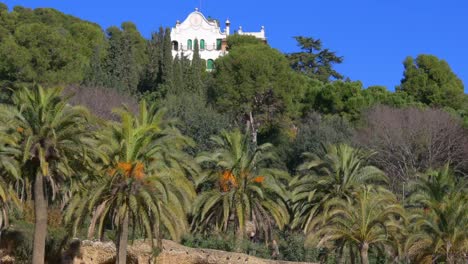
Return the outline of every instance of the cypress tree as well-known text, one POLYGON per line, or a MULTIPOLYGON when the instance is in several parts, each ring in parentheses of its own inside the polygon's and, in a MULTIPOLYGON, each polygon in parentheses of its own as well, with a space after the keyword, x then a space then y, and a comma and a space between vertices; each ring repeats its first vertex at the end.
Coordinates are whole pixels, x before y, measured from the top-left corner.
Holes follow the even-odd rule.
POLYGON ((180 62, 183 74, 184 85, 184 89, 185 91, 189 90, 189 88, 191 84, 191 62, 189 58, 182 53, 180 60, 180 62))
POLYGON ((123 61, 122 70, 120 77, 120 81, 122 84, 125 90, 131 93, 137 93, 137 88, 139 81, 139 69, 137 61, 135 55, 135 50, 133 46, 130 38, 125 34, 122 40, 121 47, 123 52, 122 55, 123 56, 122 61, 123 61))
POLYGON ((156 91, 158 84, 158 78, 160 70, 161 56, 161 46, 160 35, 157 33, 152 33, 151 40, 148 41, 147 44, 148 62, 144 69, 142 78, 139 85, 139 91, 143 93, 148 92, 152 92, 156 91))
POLYGON ((166 28, 164 35, 163 42, 162 53, 162 60, 161 64, 162 74, 162 82, 168 89, 172 88, 173 68, 172 46, 171 38, 170 35, 171 31, 170 28, 166 28))
POLYGON ((174 88, 174 61, 172 55, 172 43, 170 35, 171 29, 160 27, 158 33, 153 33, 152 38, 148 45, 148 51, 149 61, 144 72, 144 79, 143 79, 139 89, 142 92, 151 92, 155 98, 164 98, 168 92, 174 88))
POLYGON ((203 67, 203 63, 200 57, 199 50, 198 40, 196 38, 194 41, 194 49, 190 70, 190 74, 189 78, 188 89, 192 92, 194 92, 199 94, 203 93, 202 88, 203 87, 201 75, 205 68, 203 67))
POLYGON ((163 29, 165 28, 160 27, 158 36, 159 56, 159 69, 158 76, 156 82, 157 89, 156 90, 156 96, 160 98, 164 98, 168 92, 173 88, 173 65, 172 48, 172 44, 170 36, 170 28, 163 29))
POLYGON ((183 60, 179 58, 178 54, 174 59, 173 66, 173 89, 169 92, 172 94, 180 94, 187 88, 185 88, 183 64, 183 60))
POLYGON ((198 39, 195 39, 194 42, 194 49, 192 61, 192 66, 194 69, 198 69, 200 71, 202 63, 199 51, 199 46, 198 39))
POLYGON ((141 74, 145 65, 148 63, 148 56, 146 50, 146 46, 147 40, 142 37, 135 24, 131 22, 124 22, 121 26, 123 33, 125 37, 129 42, 132 48, 133 58, 134 59, 138 69, 138 73, 141 74))
POLYGON ((131 39, 116 27, 112 27, 107 30, 109 37, 109 48, 105 66, 109 79, 108 86, 120 90, 126 91, 132 93, 136 92, 139 79, 138 65, 135 59, 134 49, 132 46, 131 39))
POLYGON ((108 82, 109 82, 106 71, 105 70, 103 66, 101 55, 101 48, 97 46, 96 46, 91 57, 89 66, 85 74, 84 78, 83 83, 88 86, 108 86, 108 82))
POLYGON ((158 86, 162 83, 162 72, 163 64, 162 66, 163 50, 164 30, 163 26, 162 28, 161 26, 157 35, 157 39, 158 53, 157 57, 158 61, 158 68, 156 82, 158 86))
POLYGON ((121 66, 123 64, 122 59, 121 43, 122 34, 117 27, 112 27, 107 29, 108 41, 109 46, 108 51, 105 62, 105 71, 109 77, 109 81, 107 84, 107 86, 120 90, 123 90, 118 80, 117 80, 120 75, 122 71, 121 66))

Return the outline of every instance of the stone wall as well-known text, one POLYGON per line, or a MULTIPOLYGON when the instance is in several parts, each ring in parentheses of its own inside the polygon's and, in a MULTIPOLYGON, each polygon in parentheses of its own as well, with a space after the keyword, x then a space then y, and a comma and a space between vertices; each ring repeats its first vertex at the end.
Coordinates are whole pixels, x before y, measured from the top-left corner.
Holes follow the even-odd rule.
MULTIPOLYGON (((128 247, 128 264, 146 264, 150 263, 165 264, 255 264, 301 264, 297 262, 292 262, 269 260, 262 259, 239 253, 235 253, 209 249, 196 249, 183 246, 172 241, 163 240, 163 249, 156 259, 152 259, 152 250, 149 242, 137 241, 128 247)), ((76 257, 73 261, 64 259, 64 264, 107 264, 114 263, 115 259, 116 249, 114 244, 110 242, 106 243, 99 242, 83 241, 80 249, 81 257, 76 257)), ((304 264, 313 264, 311 263, 301 263, 304 264)))

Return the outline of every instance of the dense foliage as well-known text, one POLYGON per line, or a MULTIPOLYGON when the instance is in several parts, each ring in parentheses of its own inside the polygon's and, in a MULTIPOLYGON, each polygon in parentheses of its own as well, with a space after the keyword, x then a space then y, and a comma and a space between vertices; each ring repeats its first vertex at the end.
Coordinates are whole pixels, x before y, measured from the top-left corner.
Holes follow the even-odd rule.
POLYGON ((146 40, 131 21, 103 30, 98 25, 45 8, 33 9, 15 7, 11 10, 0 4, 0 238, 18 243, 12 254, 25 263, 54 263, 71 236, 115 241, 118 247, 117 263, 126 263, 126 247, 129 239, 155 238, 154 248, 162 238, 177 240, 187 245, 245 252, 252 255, 298 261, 318 261, 326 263, 466 263, 468 254, 468 180, 468 136, 467 131, 468 101, 463 84, 446 62, 430 54, 405 59, 402 83, 394 93, 381 86, 364 87, 360 81, 345 79, 333 66, 344 61, 343 57, 324 47, 319 39, 297 36, 299 51, 284 54, 251 36, 232 35, 228 38, 229 52, 215 61, 215 70, 206 72, 195 40, 193 61, 184 56, 172 58, 170 29, 161 28, 146 40))
POLYGON ((295 38, 302 52, 295 52, 287 55, 293 69, 308 76, 319 80, 323 82, 327 82, 331 79, 343 79, 342 75, 332 68, 334 64, 339 64, 343 62, 343 57, 336 56, 336 53, 322 47, 323 46, 320 39, 315 39, 310 37, 296 36, 295 38))
POLYGON ((53 83, 67 83, 80 82, 83 78, 94 49, 101 49, 106 45, 104 33, 98 25, 69 16, 49 8, 39 8, 34 10, 17 6, 10 12, 6 9, 0 9, 0 80, 7 81, 53 83))
POLYGON ((414 96, 417 100, 430 105, 441 107, 451 107, 455 109, 460 108, 463 103, 464 86, 462 82, 452 71, 446 61, 440 60, 436 57, 432 55, 419 55, 416 59, 409 57, 405 59, 404 64, 405 70, 403 79, 398 89, 414 96))

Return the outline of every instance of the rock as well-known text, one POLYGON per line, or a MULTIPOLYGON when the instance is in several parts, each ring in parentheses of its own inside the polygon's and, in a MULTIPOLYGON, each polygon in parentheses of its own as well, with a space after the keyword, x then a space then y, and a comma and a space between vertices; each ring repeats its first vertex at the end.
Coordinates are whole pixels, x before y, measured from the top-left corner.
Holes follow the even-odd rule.
MULTIPOLYGON (((0 257, 0 263, 3 264, 14 264, 15 262, 15 258, 9 255, 6 255, 2 257, 0 257)), ((0 256, 1 256, 1 252, 0 251, 0 256)))
MULTIPOLYGON (((127 263, 132 264, 147 264, 151 263, 164 264, 242 264, 248 263, 253 264, 301 264, 297 262, 291 262, 270 260, 262 259, 239 253, 227 252, 209 249, 198 249, 186 247, 172 241, 164 240, 162 252, 155 258, 151 256, 153 252, 151 245, 148 241, 136 241, 128 247, 128 259, 127 263)), ((84 264, 110 264, 115 262, 116 249, 114 244, 110 242, 105 243, 88 241, 82 241, 80 251, 82 258, 73 263, 84 264)), ((311 263, 301 263, 304 264, 313 264, 311 263)))

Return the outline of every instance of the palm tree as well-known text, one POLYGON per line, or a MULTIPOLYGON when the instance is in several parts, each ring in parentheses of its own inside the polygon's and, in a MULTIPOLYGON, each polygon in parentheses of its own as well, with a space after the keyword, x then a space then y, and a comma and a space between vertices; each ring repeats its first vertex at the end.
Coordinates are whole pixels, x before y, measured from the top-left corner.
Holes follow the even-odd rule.
POLYGON ((383 188, 375 188, 369 185, 361 188, 352 194, 352 200, 333 199, 326 203, 323 214, 311 221, 306 243, 320 247, 334 247, 334 241, 341 241, 359 249, 361 262, 363 264, 369 264, 368 252, 371 247, 382 247, 389 243, 389 237, 392 233, 399 229, 404 217, 404 210, 402 206, 398 204, 396 197, 389 191, 383 188))
POLYGON ((19 158, 23 183, 33 187, 34 210, 35 216, 34 244, 32 260, 33 264, 44 263, 45 251, 45 244, 47 232, 47 210, 49 200, 53 200, 62 191, 61 186, 78 174, 77 170, 85 167, 87 153, 90 148, 89 139, 91 135, 88 120, 88 111, 84 108, 67 105, 67 98, 61 97, 61 89, 45 89, 36 85, 32 89, 24 87, 15 91, 12 97, 12 104, 8 106, 2 106, 0 114, 8 123, 11 129, 20 133, 20 138, 16 147, 22 152, 22 157, 19 158))
POLYGON ((292 192, 292 206, 295 214, 292 224, 293 227, 299 227, 307 233, 310 228, 309 225, 314 219, 323 209, 324 204, 333 199, 343 199, 350 202, 354 199, 352 194, 356 189, 364 184, 381 183, 386 181, 386 177, 382 171, 375 167, 368 165, 368 159, 374 153, 368 153, 361 149, 357 149, 345 144, 323 146, 319 154, 305 153, 306 161, 298 167, 299 175, 294 178, 290 184, 292 192))
POLYGON ((431 170, 426 173, 420 174, 416 180, 409 185, 409 204, 414 207, 425 208, 436 207, 444 200, 446 196, 456 192, 466 191, 467 185, 466 181, 458 180, 456 178, 453 174, 448 163, 445 166, 438 170, 431 170))
POLYGON ((133 232, 140 231, 153 241, 153 237, 160 240, 160 230, 166 230, 173 239, 178 240, 188 229, 186 215, 190 209, 191 202, 195 199, 195 192, 192 182, 188 179, 187 175, 196 173, 197 167, 181 149, 191 142, 181 135, 177 129, 168 122, 163 119, 163 111, 158 111, 153 107, 147 107, 142 101, 138 117, 126 110, 119 110, 121 122, 108 124, 100 138, 102 143, 100 147, 104 154, 102 167, 96 172, 99 176, 93 184, 85 189, 71 201, 65 218, 66 222, 73 222, 75 231, 85 217, 92 214, 89 233, 91 237, 97 224, 98 233, 101 238, 106 219, 112 219, 117 227, 117 239, 116 243, 118 247, 117 263, 126 263, 127 247, 129 231, 129 227, 133 227, 133 232))
POLYGON ((209 167, 204 176, 197 180, 197 186, 210 187, 201 192, 194 204, 193 211, 194 216, 193 225, 196 230, 211 227, 226 232, 230 224, 230 220, 234 220, 234 224, 238 239, 243 239, 248 221, 261 230, 268 242, 268 235, 274 224, 281 230, 289 221, 289 215, 286 202, 287 194, 283 181, 288 179, 288 174, 282 170, 269 168, 275 159, 271 144, 263 144, 255 148, 250 142, 249 137, 237 130, 230 132, 224 131, 218 136, 213 136, 212 140, 217 147, 212 153, 203 153, 196 159, 202 164, 209 167))
POLYGON ((461 179, 457 180, 447 165, 440 170, 432 171, 420 176, 413 185, 413 191, 409 199, 413 214, 413 219, 412 224, 414 234, 408 238, 409 242, 408 254, 419 263, 433 263, 436 261, 444 261, 447 263, 466 263, 468 252, 468 210, 465 208, 468 203, 468 191, 466 187, 466 181, 461 179))
MULTIPOLYGON (((17 146, 17 140, 16 133, 6 126, 0 126, 0 231, 4 228, 9 226, 9 220, 8 213, 9 205, 12 203, 19 206, 19 202, 12 186, 11 182, 20 180, 20 168, 17 159, 22 153, 14 146, 17 146)), ((8 120, 3 120, 5 125, 8 120)))
POLYGON ((468 254, 468 211, 466 207, 468 203, 468 196, 464 193, 454 193, 446 196, 442 202, 436 207, 420 211, 414 218, 414 234, 409 237, 409 254, 416 263, 426 263, 443 262, 451 264, 458 263, 466 263, 468 254))

